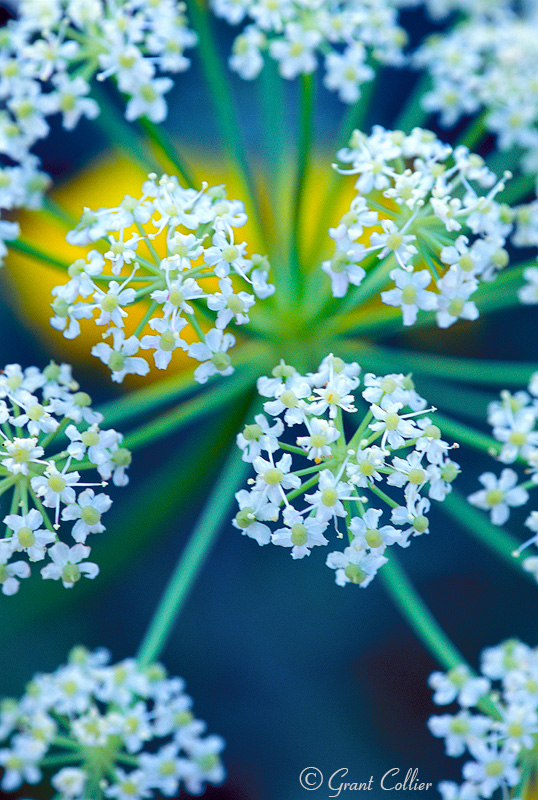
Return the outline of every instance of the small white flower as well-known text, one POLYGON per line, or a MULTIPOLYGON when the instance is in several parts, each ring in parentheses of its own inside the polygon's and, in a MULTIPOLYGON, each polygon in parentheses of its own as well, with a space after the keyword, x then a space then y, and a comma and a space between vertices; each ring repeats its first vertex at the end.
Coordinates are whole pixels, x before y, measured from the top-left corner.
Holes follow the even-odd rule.
POLYGON ((483 473, 479 479, 485 488, 468 496, 470 504, 491 512, 491 521, 496 525, 503 525, 508 519, 511 507, 517 507, 526 503, 528 499, 528 492, 523 488, 516 485, 518 481, 517 473, 510 469, 503 469, 501 476, 497 479, 493 473, 489 472, 483 473))
POLYGON ((58 542, 49 549, 48 554, 53 562, 41 569, 41 574, 44 579, 61 580, 65 588, 71 588, 83 575, 93 580, 100 570, 97 565, 91 562, 83 561, 90 553, 90 548, 82 544, 77 544, 70 548, 64 542, 58 542))

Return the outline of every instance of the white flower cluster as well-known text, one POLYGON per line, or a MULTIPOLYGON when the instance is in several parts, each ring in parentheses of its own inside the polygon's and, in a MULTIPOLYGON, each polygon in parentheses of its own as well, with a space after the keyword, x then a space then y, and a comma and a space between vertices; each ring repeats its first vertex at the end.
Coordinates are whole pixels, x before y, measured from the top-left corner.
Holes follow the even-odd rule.
MULTIPOLYGON (((441 20, 456 12, 469 16, 480 16, 498 9, 506 10, 513 6, 512 0, 400 0, 399 6, 405 8, 419 6, 425 6, 430 17, 435 20, 441 20)), ((527 4, 536 0, 528 0, 527 4)))
POLYGON ((10 509, 3 519, 6 528, 5 537, 0 539, 0 586, 5 595, 16 594, 21 579, 30 576, 30 562, 48 561, 41 571, 43 579, 61 580, 68 589, 83 576, 94 579, 98 573, 97 565, 86 560, 91 552, 86 542, 88 535, 105 531, 101 516, 111 507, 112 499, 100 490, 111 479, 116 486, 125 486, 128 481, 126 470, 131 461, 131 453, 122 444, 122 435, 112 429, 101 429, 102 415, 91 408, 91 399, 73 379, 69 365, 51 363, 42 371, 32 366, 24 370, 17 364, 9 364, 0 372, 0 508, 10 509), (96 468, 100 479, 98 483, 81 482, 81 471, 96 468), (60 520, 69 523, 72 546, 59 539, 60 520))
POLYGON ((90 652, 80 646, 71 651, 68 662, 52 673, 35 675, 21 700, 4 699, 0 705, 0 741, 9 740, 6 747, 0 749, 0 767, 4 768, 0 786, 5 792, 13 792, 24 783, 37 784, 42 780, 43 771, 53 768, 52 785, 62 800, 79 800, 105 797, 120 800, 143 800, 157 796, 176 797, 181 789, 196 795, 204 791, 206 783, 219 784, 225 779, 219 755, 224 745, 222 738, 214 735, 204 736, 205 723, 192 715, 192 699, 186 694, 184 681, 179 678, 168 678, 160 663, 141 669, 133 658, 109 666, 109 653, 103 649, 90 652))
MULTIPOLYGON (((0 169, 0 211, 21 207, 34 208, 41 206, 42 194, 50 182, 48 176, 39 170, 39 159, 30 151, 37 141, 46 137, 50 130, 49 117, 60 114, 64 129, 73 130, 82 118, 94 119, 99 113, 99 105, 89 95, 93 76, 100 80, 113 76, 120 91, 128 97, 125 115, 129 121, 145 115, 156 123, 164 120, 167 110, 164 95, 174 85, 170 77, 158 77, 158 71, 178 73, 190 66, 183 50, 196 44, 196 36, 187 26, 183 3, 172 0, 113 0, 23 0, 18 6, 19 16, 0 31, 0 155, 7 159, 0 169)), ((15 238, 19 232, 15 224, 0 221, 0 260, 5 251, 4 240, 15 238)))
POLYGON ((329 544, 324 534, 329 531, 346 540, 346 548, 329 553, 326 564, 336 571, 336 583, 342 586, 349 582, 366 587, 386 560, 386 548, 395 543, 406 548, 410 537, 428 532, 430 499, 443 501, 459 471, 458 465, 447 457, 450 446, 442 440, 440 430, 427 415, 426 401, 418 395, 409 376, 394 374, 378 377, 371 373, 364 375, 362 396, 369 408, 352 436, 347 440, 343 414, 357 414, 354 394, 360 383, 360 366, 329 354, 322 362, 317 372, 304 376, 283 362, 273 369, 272 376, 258 379, 258 391, 262 396, 271 398, 263 406, 267 416, 260 414, 237 437, 245 461, 252 463, 257 477, 250 479, 251 489, 239 491, 236 496, 240 509, 233 522, 236 528, 262 545, 270 543, 290 548, 294 560, 309 555, 312 547, 329 544), (385 493, 386 487, 401 494, 398 501, 385 493), (290 431, 299 425, 299 436, 290 431), (390 513, 390 525, 382 516, 390 513), (305 465, 303 469, 296 461, 299 457, 305 465))
POLYGON ((96 325, 105 326, 104 339, 111 338, 111 344, 104 341, 94 346, 91 352, 110 368, 113 380, 120 383, 128 372, 144 376, 150 368, 146 359, 137 354, 140 348, 153 351, 155 366, 166 370, 175 349, 181 348, 201 363, 194 372, 195 380, 203 384, 213 374, 229 375, 234 371, 227 350, 235 344, 234 336, 224 331, 232 320, 238 325, 247 323, 256 298, 266 298, 274 292, 274 286, 267 283, 268 263, 264 256, 246 256, 247 243, 234 241, 234 229, 243 226, 247 220, 242 201, 227 199, 223 185, 199 190, 182 188, 175 177, 164 176, 159 179, 152 172, 142 187, 142 196, 138 199, 128 196, 115 208, 85 209, 78 226, 66 236, 74 245, 101 244, 101 250, 91 250, 85 259, 78 259, 69 268, 70 281, 54 288, 52 325, 70 339, 80 334, 80 319, 91 319, 97 314, 96 325), (143 306, 144 316, 132 334, 126 335, 124 328, 129 308, 143 306), (185 329, 186 338, 198 338, 194 344, 179 335, 185 329), (152 332, 139 338, 147 323, 152 332))
POLYGON ((266 51, 278 64, 280 74, 287 79, 294 79, 300 74, 310 74, 317 69, 319 56, 324 57, 325 67, 324 83, 329 90, 337 91, 342 102, 354 103, 360 95, 360 86, 374 77, 371 61, 394 65, 403 63, 402 50, 407 40, 406 32, 397 24, 397 13, 395 0, 338 0, 328 3, 323 0, 210 0, 215 13, 235 26, 246 19, 249 23, 235 40, 229 64, 243 79, 255 79, 263 67, 263 55, 266 51))
POLYGON ((459 319, 475 320, 478 316, 477 305, 470 299, 481 281, 492 281, 500 269, 507 265, 506 239, 513 229, 513 210, 495 201, 495 195, 505 187, 486 166, 482 158, 462 146, 453 150, 429 131, 416 128, 409 135, 375 126, 369 136, 359 131, 353 133, 349 147, 339 151, 338 159, 349 167, 337 169, 343 174, 358 175, 355 185, 357 192, 349 210, 329 233, 337 245, 334 257, 322 263, 322 269, 330 276, 333 296, 344 297, 350 285, 360 286, 367 274, 376 270, 394 281, 395 287, 380 294, 384 304, 402 308, 404 326, 414 325, 419 310, 436 311, 437 324, 444 329, 459 319), (433 283, 437 291, 428 288, 433 283))
MULTIPOLYGON (((538 199, 534 198, 531 202, 520 205, 515 208, 516 215, 515 220, 516 228, 512 241, 516 247, 538 249, 538 199)), ((521 303, 529 305, 538 304, 538 266, 531 266, 524 269, 523 274, 527 283, 519 289, 518 296, 521 303)))
MULTIPOLYGON (((470 495, 468 499, 471 504, 490 512, 491 520, 495 525, 503 525, 508 519, 511 507, 520 507, 529 500, 529 489, 535 488, 538 484, 538 373, 534 373, 530 380, 527 391, 519 391, 513 394, 504 389, 500 396, 500 400, 490 403, 488 409, 488 421, 493 429, 493 435, 502 445, 497 459, 505 464, 519 463, 524 466, 526 480, 520 484, 517 472, 511 468, 504 468, 498 478, 491 472, 484 473, 479 479, 485 488, 470 495)), ((518 548, 514 555, 518 556, 527 546, 538 543, 538 511, 531 511, 524 524, 532 531, 533 536, 518 548)), ((538 581, 538 557, 532 556, 524 560, 523 567, 534 574, 538 581)))
POLYGON ((485 649, 482 654, 481 677, 473 677, 467 667, 459 666, 447 673, 435 672, 430 677, 429 682, 434 692, 433 701, 441 706, 455 702, 462 708, 456 713, 431 717, 428 724, 432 735, 444 739, 447 755, 458 758, 468 752, 473 759, 463 765, 463 783, 459 786, 451 781, 444 781, 437 786, 443 800, 476 800, 497 796, 505 798, 525 796, 527 781, 533 773, 538 729, 538 651, 517 640, 509 640, 495 647, 485 649), (489 694, 494 700, 496 713, 490 716, 479 712, 476 707, 480 699, 489 694))
POLYGON ((463 116, 485 110, 485 128, 497 136, 499 149, 506 150, 518 145, 526 152, 521 165, 527 172, 535 172, 538 168, 538 43, 535 33, 538 22, 538 9, 532 4, 527 14, 517 15, 510 9, 491 7, 488 15, 480 15, 465 21, 449 33, 432 37, 421 46, 414 57, 416 66, 427 70, 433 81, 433 88, 425 94, 422 103, 427 111, 440 113, 442 126, 451 127, 463 116))

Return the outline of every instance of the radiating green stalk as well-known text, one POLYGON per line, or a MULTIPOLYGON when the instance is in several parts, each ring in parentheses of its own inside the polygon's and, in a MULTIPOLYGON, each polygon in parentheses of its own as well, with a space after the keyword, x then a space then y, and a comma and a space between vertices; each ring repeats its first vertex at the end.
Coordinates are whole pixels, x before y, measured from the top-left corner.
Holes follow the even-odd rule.
POLYGON ((475 449, 494 455, 500 452, 502 445, 492 437, 479 431, 477 431, 457 421, 444 416, 438 412, 435 413, 435 423, 441 430, 443 434, 453 439, 460 444, 465 444, 475 449))
POLYGON ((69 263, 58 259, 30 243, 20 239, 16 239, 9 242, 9 249, 19 252, 43 263, 48 266, 54 267, 66 273, 70 265, 69 263))
POLYGON ((347 353, 351 352, 370 365, 378 364, 378 369, 385 369, 400 372, 408 371, 453 380, 493 386, 499 385, 503 387, 512 386, 521 388, 538 369, 538 363, 514 362, 507 362, 485 359, 466 359, 443 355, 414 352, 408 350, 396 349, 368 343, 357 339, 352 341, 348 340, 342 343, 342 349, 347 353))
POLYGON ((157 301, 153 300, 150 304, 143 317, 140 321, 135 330, 133 335, 138 337, 145 327, 147 323, 153 314, 153 313, 158 306, 159 305, 157 301))
POLYGON ((217 44, 211 28, 208 9, 198 0, 188 0, 187 4, 190 18, 199 37, 198 46, 196 52, 199 57, 218 122, 232 162, 239 172, 254 213, 251 221, 257 228, 260 236, 265 240, 262 215, 260 210, 256 188, 249 164, 246 158, 246 149, 242 141, 241 130, 239 125, 228 78, 223 68, 218 52, 217 44))
POLYGON ((303 282, 302 265, 301 261, 302 257, 300 245, 302 237, 304 196, 305 192, 305 185, 310 165, 313 136, 313 121, 315 90, 314 76, 310 74, 301 74, 300 112, 297 163, 297 170, 294 188, 291 194, 292 209, 291 218, 289 263, 290 267, 290 281, 288 287, 290 299, 297 299, 301 294, 301 287, 303 282))
POLYGON ((453 489, 451 493, 447 495, 443 503, 443 510, 465 528, 470 535, 479 541, 498 556, 513 569, 534 582, 532 574, 522 570, 521 563, 513 554, 522 543, 506 531, 504 527, 494 525, 488 518, 485 512, 472 506, 465 497, 453 489))
POLYGON ((58 221, 62 223, 67 228, 72 228, 77 225, 78 220, 66 209, 53 198, 50 196, 45 196, 43 200, 43 210, 52 216, 58 221))
MULTIPOLYGON (((111 425, 117 422, 143 415, 193 392, 201 388, 194 381, 190 369, 176 375, 172 375, 142 389, 123 395, 97 408, 104 416, 104 425, 111 425)), ((254 373, 268 358, 267 352, 263 346, 256 342, 243 345, 239 347, 234 355, 235 375, 231 377, 217 376, 209 381, 208 387, 217 389, 221 386, 225 390, 226 385, 231 379, 232 383, 247 371, 254 373)), ((203 389, 197 398, 202 406, 205 402, 205 393, 203 389)))
MULTIPOLYGON (((413 586, 396 557, 392 553, 389 562, 381 568, 379 575, 385 587, 395 604, 414 632, 426 648, 445 669, 449 670, 464 664, 474 675, 474 671, 467 663, 463 656, 443 630, 413 586)), ((482 697, 477 706, 485 713, 496 719, 502 718, 498 709, 491 697, 482 697)))
POLYGON ((429 402, 445 410, 475 421, 482 425, 487 417, 487 411, 489 403, 496 399, 497 395, 493 393, 458 385, 454 381, 427 377, 421 374, 416 380, 417 389, 422 396, 428 398, 429 402))
POLYGON ((404 131, 406 133, 410 133, 413 128, 422 126, 429 116, 431 114, 423 108, 422 101, 425 94, 431 87, 431 79, 428 73, 423 73, 417 80, 413 88, 409 94, 404 106, 394 121, 393 128, 404 131))
MULTIPOLYGON (((273 59, 267 58, 257 82, 259 89, 259 114, 262 121, 262 130, 265 156, 263 172, 265 195, 264 211, 269 214, 269 223, 277 234, 267 238, 267 246, 273 274, 278 284, 282 284, 287 274, 285 243, 289 240, 289 227, 290 221, 285 213, 286 201, 289 189, 288 173, 290 156, 287 131, 288 123, 286 118, 287 106, 282 77, 278 75, 277 66, 273 59)), ((284 292, 278 291, 275 298, 276 303, 285 299, 284 292)))
POLYGON ((118 109, 110 99, 107 92, 94 81, 92 85, 92 95, 97 102, 101 111, 95 122, 112 146, 119 151, 124 153, 129 160, 137 162, 143 170, 161 172, 161 167, 159 162, 148 148, 146 142, 137 135, 133 126, 124 117, 122 111, 118 109))
POLYGON ((395 555, 391 552, 389 561, 379 570, 379 575, 387 590, 400 611, 418 637, 445 669, 451 669, 467 662, 442 629, 412 585, 395 555))
POLYGON ((220 408, 235 398, 245 395, 249 388, 254 386, 255 379, 253 370, 247 370, 235 378, 230 378, 222 385, 205 393, 202 398, 196 397, 130 432, 124 437, 123 445, 130 449, 144 447, 151 443, 176 432, 190 422, 220 408))
POLYGON ((396 508, 400 505, 384 492, 374 483, 372 483, 367 487, 382 500, 391 508, 396 508))
POLYGON ((364 305, 386 286, 390 279, 389 273, 397 266, 394 256, 391 254, 382 260, 377 260, 368 272, 360 287, 353 287, 348 293, 347 297, 342 300, 342 305, 338 312, 339 316, 356 307, 364 305))
POLYGON ((164 126, 159 126, 148 119, 144 117, 138 120, 138 125, 145 133, 150 140, 156 155, 160 163, 167 160, 174 166, 176 172, 183 182, 186 187, 195 187, 196 182, 189 168, 181 157, 173 141, 168 135, 164 126))
MULTIPOLYGON (((381 305, 374 308, 353 308, 359 304, 354 300, 350 304, 350 309, 355 309, 346 316, 340 315, 335 318, 334 327, 336 333, 344 333, 348 335, 375 336, 386 336, 396 333, 400 333, 402 329, 400 309, 381 305)), ((523 271, 530 266, 535 266, 536 262, 531 261, 518 264, 500 273, 492 283, 483 283, 472 297, 481 315, 521 305, 518 295, 518 290, 524 283, 523 271)), ((412 328, 415 329, 437 325, 435 312, 421 312, 412 328)))
MULTIPOLYGON (((140 505, 128 496, 126 500, 117 499, 107 517, 107 527, 110 533, 101 536, 92 549, 92 558, 100 565, 99 592, 106 591, 106 586, 125 574, 126 566, 125 553, 132 559, 144 550, 152 554, 157 540, 161 539, 177 513, 185 514, 203 482, 212 482, 216 468, 214 457, 208 466, 208 452, 215 454, 221 453, 234 443, 239 419, 245 404, 241 404, 238 414, 231 408, 224 417, 212 418, 210 426, 203 426, 196 442, 196 448, 178 453, 166 448, 164 460, 148 473, 136 490, 135 499, 142 497, 151 511, 140 525, 140 505)), ((51 584, 44 595, 41 581, 30 581, 25 588, 26 603, 17 604, 3 620, 0 629, 0 641, 5 648, 16 631, 31 621, 35 624, 36 617, 49 617, 63 608, 86 602, 87 598, 95 594, 95 585, 90 581, 79 581, 74 593, 67 591, 59 584, 51 584)), ((66 747, 66 742, 57 742, 66 747)))
POLYGON ((532 199, 536 185, 536 174, 529 174, 527 175, 520 175, 515 177, 508 181, 504 190, 497 197, 498 201, 511 204, 521 203, 525 199, 532 199))
POLYGON ((147 666, 159 657, 171 631, 173 625, 197 576, 204 564, 226 518, 235 492, 243 481, 249 465, 241 459, 241 451, 233 446, 221 473, 207 500, 206 504, 186 546, 180 557, 138 651, 137 659, 140 666, 147 666))
POLYGON ((485 125, 485 121, 489 113, 489 109, 483 109, 470 123, 453 145, 454 148, 458 146, 465 146, 470 150, 474 150, 483 138, 488 132, 485 125))
MULTIPOLYGON (((313 264, 319 263, 319 253, 323 248, 324 237, 328 241, 328 229, 333 220, 333 213, 339 199, 340 194, 345 184, 345 177, 341 176, 335 169, 331 169, 325 192, 318 224, 315 228, 309 252, 308 260, 313 264)), ((373 80, 361 85, 361 94, 357 103, 349 105, 343 117, 335 144, 334 153, 331 154, 331 159, 342 148, 348 145, 354 130, 362 130, 371 105, 371 100, 376 88, 378 71, 373 80)))

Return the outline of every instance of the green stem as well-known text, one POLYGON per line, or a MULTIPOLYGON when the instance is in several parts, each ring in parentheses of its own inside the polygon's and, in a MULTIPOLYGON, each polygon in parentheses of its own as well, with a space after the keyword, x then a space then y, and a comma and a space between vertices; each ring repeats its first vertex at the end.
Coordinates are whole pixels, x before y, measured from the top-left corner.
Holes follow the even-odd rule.
POLYGON ((384 492, 374 483, 373 483, 368 486, 369 491, 370 490, 386 503, 390 508, 396 508, 400 505, 396 501, 391 498, 384 492))
MULTIPOLYGON (((390 561, 382 567, 379 574, 385 586, 393 601, 416 635, 426 648, 439 662, 445 669, 449 670, 462 665, 466 666, 474 673, 460 652, 442 629, 409 580, 396 557, 391 554, 390 561)), ((485 697, 480 700, 478 707, 483 711, 496 719, 500 718, 499 710, 491 698, 485 697)))
POLYGON ((50 444, 57 436, 62 434, 69 425, 73 423, 73 420, 67 417, 62 421, 57 428, 46 435, 40 443, 40 446, 45 450, 50 444))
POLYGON ((262 228, 263 218, 260 212, 256 188, 246 156, 246 149, 243 144, 228 78, 224 70, 218 53, 217 44, 210 23, 209 12, 204 3, 197 0, 188 0, 187 4, 190 18, 199 37, 198 46, 196 52, 201 60, 201 64, 220 128, 232 161, 240 175, 254 213, 252 221, 257 228, 260 236, 265 240, 264 232, 262 228))
POLYGON ((234 378, 230 378, 223 384, 205 393, 200 397, 196 397, 128 433, 121 444, 131 450, 146 446, 178 430, 189 422, 218 409, 233 399, 244 395, 254 383, 254 370, 248 370, 234 378))
POLYGON ((81 752, 75 753, 55 754, 47 756, 40 761, 40 766, 46 767, 60 766, 66 764, 71 764, 84 761, 83 756, 81 752))
POLYGON ((67 210, 53 198, 49 196, 45 196, 43 200, 43 210, 52 216, 58 221, 63 223, 66 228, 74 228, 79 221, 67 210))
POLYGON ((497 199, 501 202, 512 204, 520 203, 527 198, 531 199, 536 186, 536 178, 535 174, 518 176, 508 181, 505 189, 499 194, 497 199))
POLYGON ((160 171, 160 164, 153 154, 149 152, 145 142, 135 133, 135 129, 125 118, 122 113, 111 100, 107 92, 94 81, 91 94, 98 103, 101 111, 95 122, 113 147, 119 151, 124 153, 130 162, 136 161, 144 171, 160 171))
POLYGON ((307 491, 311 488, 315 486, 319 479, 318 473, 311 478, 299 487, 286 495, 288 502, 294 499, 301 494, 307 491))
POLYGON ((369 423, 373 416, 371 409, 366 414, 361 423, 355 432, 352 438, 347 445, 347 448, 355 449, 359 446, 361 439, 362 435, 368 426, 369 423))
MULTIPOLYGON (((328 229, 333 219, 334 209, 337 207, 341 192, 346 184, 345 176, 343 176, 334 169, 331 169, 327 185, 325 189, 319 220, 312 242, 309 258, 312 264, 319 262, 319 252, 324 249, 324 241, 329 245, 328 229)), ((362 130, 371 105, 371 100, 377 84, 378 71, 374 79, 362 85, 360 98, 357 103, 350 105, 342 119, 341 125, 336 138, 335 149, 331 154, 331 159, 342 148, 348 146, 354 130, 362 130)))
MULTIPOLYGON (((190 371, 184 371, 179 374, 165 378, 156 383, 125 395, 97 408, 104 416, 104 425, 109 425, 145 414, 165 405, 169 402, 177 400, 199 388, 194 382, 190 371)), ((236 373, 232 378, 217 376, 210 380, 210 386, 225 388, 230 380, 235 380, 246 371, 259 374, 260 364, 265 364, 267 360, 266 349, 256 342, 246 344, 239 348, 234 360, 236 367, 236 373)), ((203 389, 198 399, 203 403, 203 389)))
POLYGON ((148 309, 139 323, 134 332, 134 336, 138 337, 145 327, 147 323, 153 314, 158 305, 157 301, 152 301, 149 305, 148 309))
POLYGON ((9 248, 16 251, 33 258, 44 263, 48 266, 54 267, 65 272, 67 271, 70 265, 69 263, 56 258, 37 247, 21 239, 18 239, 9 241, 9 248))
POLYGON ((139 665, 143 667, 148 665, 158 658, 167 640, 176 619, 198 574, 203 566, 216 539, 228 512, 234 493, 243 480, 249 465, 241 460, 241 452, 233 446, 219 479, 209 496, 201 516, 173 572, 157 609, 141 644, 137 656, 139 665))
POLYGON ((477 146, 488 131, 485 125, 485 120, 489 113, 489 109, 483 109, 470 123, 469 125, 458 138, 454 145, 454 148, 458 146, 465 146, 470 150, 476 149, 477 146))
POLYGON ((434 417, 435 422, 444 434, 451 438, 459 444, 463 443, 475 449, 486 452, 491 455, 497 455, 500 451, 502 446, 498 441, 484 433, 475 430, 457 421, 436 412, 434 417))
POLYGON ((31 495, 34 503, 37 509, 42 513, 43 521, 48 530, 56 536, 57 534, 56 530, 49 517, 48 513, 39 497, 35 492, 30 485, 28 488, 31 495))
MULTIPOLYGON (((497 526, 490 522, 484 512, 472 506, 465 497, 453 489, 451 493, 447 495, 443 503, 443 509, 461 525, 465 528, 470 535, 477 539, 500 558, 520 575, 522 574, 521 564, 513 554, 522 543, 506 531, 504 527, 497 526)), ((531 573, 523 572, 525 576, 534 582, 535 580, 531 573)))
POLYGON ((431 87, 431 79, 429 73, 424 73, 416 82, 412 90, 409 94, 406 103, 394 122, 393 128, 401 130, 406 133, 410 133, 413 128, 418 126, 422 126, 431 113, 424 110, 422 103, 423 98, 425 94, 431 87))
POLYGON ((290 299, 297 298, 301 293, 302 280, 300 243, 303 220, 303 209, 306 180, 310 164, 313 135, 313 121, 315 90, 315 84, 314 77, 309 74, 301 74, 301 81, 299 131, 297 162, 297 170, 294 190, 291 195, 292 205, 292 213, 290 237, 290 255, 289 259, 290 267, 291 286, 290 299))
POLYGON ((205 335, 201 328, 199 323, 195 315, 196 314, 192 314, 189 319, 190 324, 196 333, 198 337, 201 342, 205 342, 205 335))
POLYGON ((521 362, 507 362, 485 359, 466 359, 443 355, 422 353, 370 344, 360 340, 347 340, 341 344, 341 349, 354 355, 372 367, 376 365, 378 372, 385 370, 404 372, 409 371, 450 380, 468 381, 477 384, 522 387, 538 369, 538 364, 521 362))
POLYGON ((159 126, 148 119, 144 117, 137 121, 139 126, 147 135, 151 142, 156 156, 160 162, 168 160, 173 166, 187 187, 194 187, 196 182, 190 170, 180 156, 176 146, 167 134, 163 126, 159 126))

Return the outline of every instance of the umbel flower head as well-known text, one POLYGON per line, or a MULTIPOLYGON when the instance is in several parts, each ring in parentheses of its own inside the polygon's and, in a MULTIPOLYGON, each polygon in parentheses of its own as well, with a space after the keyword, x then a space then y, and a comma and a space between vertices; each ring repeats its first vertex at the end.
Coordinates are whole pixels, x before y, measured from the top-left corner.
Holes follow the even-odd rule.
POLYGON ((101 429, 102 415, 92 409, 90 398, 73 379, 69 365, 51 362, 43 371, 33 366, 23 370, 18 364, 7 365, 0 373, 0 506, 4 511, 5 536, 0 541, 0 585, 4 594, 11 595, 18 591, 20 579, 30 576, 30 562, 46 562, 41 571, 42 578, 60 580, 65 587, 72 587, 81 577, 96 578, 98 566, 87 560, 91 549, 86 543, 88 535, 105 531, 102 518, 113 502, 102 490, 110 479, 118 487, 128 483, 126 471, 131 461, 131 454, 122 444, 122 435, 112 429, 101 429), (93 467, 98 474, 98 481, 86 482, 80 474, 93 467), (64 534, 69 537, 67 542, 61 538, 64 534))
POLYGON ((294 79, 300 74, 310 74, 317 69, 319 56, 324 59, 325 67, 324 83, 327 88, 337 92, 342 102, 353 103, 359 98, 361 84, 372 80, 375 74, 369 61, 376 61, 381 64, 400 65, 403 61, 402 50, 407 41, 407 34, 397 23, 397 4, 391 0, 337 0, 328 4, 321 0, 216 0, 211 0, 213 11, 233 25, 246 21, 250 22, 235 40, 229 66, 243 78, 248 80, 256 78, 263 66, 263 57, 266 52, 277 62, 280 74, 287 79, 294 79))
MULTIPOLYGON (((1 64, 0 71, 0 155, 9 159, 11 165, 0 169, 0 210, 21 207, 34 208, 41 205, 43 192, 49 185, 49 178, 39 170, 39 161, 30 149, 50 132, 49 118, 60 115, 64 129, 73 130, 82 118, 94 119, 100 111, 97 101, 89 96, 92 79, 114 78, 121 93, 127 97, 125 116, 129 121, 144 116, 158 123, 165 118, 167 110, 164 96, 174 84, 170 78, 160 76, 159 72, 180 73, 191 64, 183 52, 196 43, 197 37, 187 26, 184 4, 173 0, 113 0, 49 0, 23 0, 18 5, 18 18, 10 21, 0 33, 1 64)), ((12 238, 0 227, 0 239, 12 238)))
POLYGON ((329 553, 326 565, 335 570, 338 586, 351 582, 366 587, 387 559, 388 547, 396 543, 407 548, 410 537, 428 533, 430 499, 443 501, 460 469, 448 456, 450 447, 441 437, 441 432, 430 417, 425 400, 416 393, 411 377, 396 373, 378 377, 370 372, 363 377, 363 391, 358 395, 360 367, 329 354, 315 371, 304 376, 282 361, 269 376, 258 379, 258 392, 265 398, 264 411, 237 436, 244 460, 251 463, 257 475, 249 481, 251 489, 236 493, 239 509, 232 524, 261 545, 271 543, 289 548, 294 560, 309 555, 312 547, 330 544, 325 534, 342 540, 346 548, 329 553), (356 403, 363 405, 362 419, 355 424, 355 432, 348 438, 348 415, 358 414, 356 403))
MULTIPOLYGON (((531 376, 527 391, 520 391, 513 393, 503 390, 498 401, 491 402, 488 407, 488 421, 492 428, 493 435, 499 444, 496 457, 505 466, 498 477, 494 472, 485 472, 479 478, 483 488, 471 494, 468 499, 471 504, 489 512, 491 520, 495 525, 504 525, 509 517, 511 508, 524 506, 529 500, 531 492, 538 487, 538 372, 531 376), (526 478, 524 482, 514 467, 523 466, 526 478)), ((513 555, 518 557, 522 551, 531 545, 536 545, 538 541, 538 511, 532 510, 523 524, 532 532, 532 536, 517 549, 513 555)), ((534 574, 538 581, 538 558, 534 554, 523 560, 523 568, 534 574)))
POLYGON ((530 173, 538 170, 538 44, 535 33, 538 22, 538 11, 535 4, 488 3, 481 7, 482 12, 458 25, 450 32, 430 37, 414 56, 415 66, 425 68, 432 78, 433 86, 423 97, 422 104, 427 111, 439 113, 441 124, 446 127, 454 126, 461 117, 483 111, 484 128, 497 136, 498 145, 501 150, 508 150, 515 146, 523 150, 522 168, 530 173), (525 12, 515 13, 513 6, 519 6, 525 12))
POLYGON ((268 263, 265 257, 246 254, 246 243, 235 241, 234 229, 243 226, 247 220, 242 201, 227 199, 224 186, 204 187, 199 191, 182 188, 175 177, 150 175, 143 186, 141 198, 125 197, 117 208, 102 208, 96 211, 85 210, 78 225, 67 237, 70 243, 78 245, 97 244, 102 249, 90 251, 86 259, 78 259, 69 268, 69 282, 54 289, 52 325, 70 339, 80 334, 79 320, 96 318, 96 324, 104 327, 103 341, 93 347, 92 353, 110 368, 113 380, 120 383, 128 372, 145 376, 150 369, 147 360, 138 354, 140 348, 153 351, 154 364, 160 369, 167 369, 175 349, 180 348, 201 363, 194 372, 195 380, 203 384, 213 374, 230 375, 233 369, 228 351, 235 343, 235 336, 224 332, 232 320, 238 325, 249 323, 249 311, 257 299, 273 294, 274 287, 267 283, 268 263), (138 303, 145 304, 143 319, 135 329, 127 332, 129 309, 138 303), (147 323, 152 331, 139 338, 147 323))
POLYGON ((532 796, 528 792, 534 780, 535 750, 538 739, 538 650, 514 639, 483 651, 480 677, 474 676, 468 667, 461 665, 446 673, 434 672, 428 681, 434 692, 433 701, 441 706, 457 702, 461 708, 455 713, 431 716, 428 725, 433 735, 445 740, 446 754, 452 757, 471 756, 463 765, 463 782, 460 786, 451 781, 440 782, 438 788, 443 800, 478 800, 482 798, 526 798, 532 796))
MULTIPOLYGON (((444 329, 459 319, 475 320, 479 312, 471 297, 482 281, 492 281, 509 260, 505 242, 513 229, 514 212, 507 206, 496 201, 496 195, 503 190, 508 173, 499 181, 480 156, 471 153, 463 145, 454 149, 442 142, 431 131, 415 128, 409 135, 375 126, 369 136, 359 131, 353 133, 349 145, 338 153, 342 174, 358 176, 355 185, 357 195, 337 226, 329 231, 336 244, 335 255, 321 266, 330 277, 334 297, 344 297, 351 286, 361 286, 368 273, 376 269, 376 283, 391 278, 395 287, 381 293, 382 303, 402 308, 403 325, 413 325, 420 311, 435 311, 438 325, 444 329)), ((362 288, 356 297, 361 300, 362 288)))
POLYGON ((72 649, 67 663, 50 674, 37 674, 28 685, 21 700, 4 699, 0 705, 0 766, 2 773, 0 787, 7 792, 15 791, 24 783, 37 784, 52 772, 50 781, 58 796, 70 800, 113 798, 120 800, 142 800, 159 796, 176 797, 181 788, 192 794, 202 794, 207 783, 220 784, 225 776, 219 755, 224 746, 222 737, 205 734, 205 723, 195 718, 191 710, 192 701, 181 678, 169 678, 160 663, 141 668, 133 658, 109 665, 109 653, 103 649, 90 652, 82 647, 72 649))

